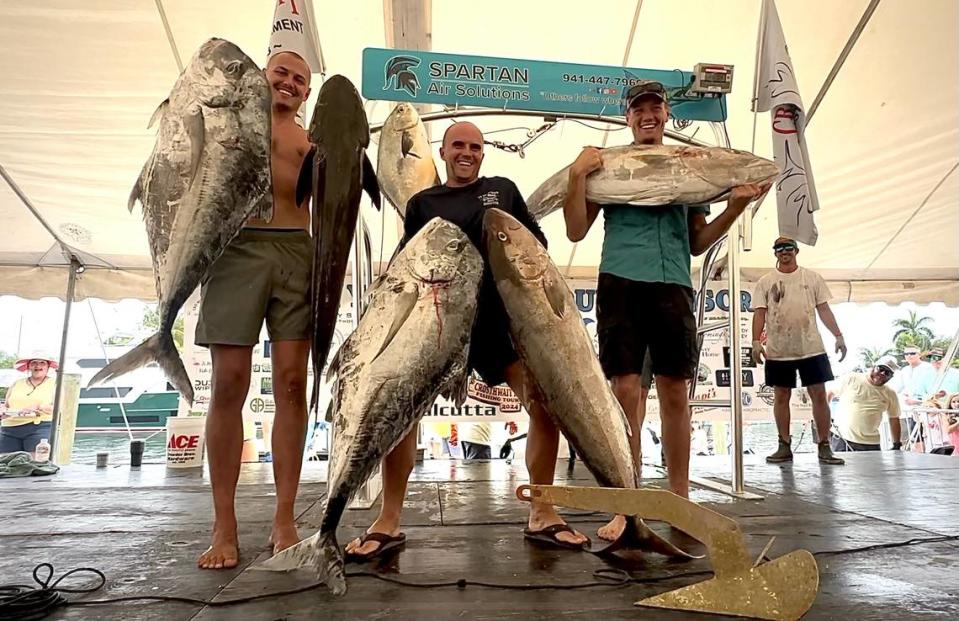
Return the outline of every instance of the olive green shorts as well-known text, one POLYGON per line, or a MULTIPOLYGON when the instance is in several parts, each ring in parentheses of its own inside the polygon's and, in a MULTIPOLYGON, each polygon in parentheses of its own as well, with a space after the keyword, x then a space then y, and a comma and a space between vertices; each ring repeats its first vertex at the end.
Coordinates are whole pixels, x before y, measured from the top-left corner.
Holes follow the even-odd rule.
POLYGON ((310 339, 311 335, 311 304, 310 287, 313 245, 310 235, 303 229, 285 229, 243 228, 212 266, 201 286, 201 300, 195 343, 206 347, 212 344, 254 346, 259 340, 262 323, 266 320, 269 336, 272 341, 310 339))

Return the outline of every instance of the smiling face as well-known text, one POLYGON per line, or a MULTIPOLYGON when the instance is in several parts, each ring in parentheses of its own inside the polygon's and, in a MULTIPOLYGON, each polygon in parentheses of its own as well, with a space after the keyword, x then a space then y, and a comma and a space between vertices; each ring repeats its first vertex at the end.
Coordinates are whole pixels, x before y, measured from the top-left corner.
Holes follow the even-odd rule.
POLYGON ((467 122, 459 122, 449 127, 446 132, 440 152, 441 157, 446 164, 447 176, 447 185, 453 187, 468 185, 477 179, 484 156, 483 147, 483 136, 481 132, 474 124, 467 122))
POLYGON ((947 409, 959 411, 959 393, 951 395, 948 405, 947 409))
POLYGON ((910 366, 915 367, 921 363, 920 352, 918 348, 912 347, 907 347, 904 351, 904 357, 906 361, 910 366))
POLYGON ((296 112, 309 95, 311 74, 308 64, 299 56, 291 52, 280 52, 269 59, 265 73, 271 88, 274 108, 296 112))
POLYGON ((634 101, 627 111, 626 117, 627 123, 632 130, 635 144, 645 144, 656 145, 663 144, 663 139, 666 123, 669 117, 669 106, 658 97, 653 95, 640 96, 634 101))

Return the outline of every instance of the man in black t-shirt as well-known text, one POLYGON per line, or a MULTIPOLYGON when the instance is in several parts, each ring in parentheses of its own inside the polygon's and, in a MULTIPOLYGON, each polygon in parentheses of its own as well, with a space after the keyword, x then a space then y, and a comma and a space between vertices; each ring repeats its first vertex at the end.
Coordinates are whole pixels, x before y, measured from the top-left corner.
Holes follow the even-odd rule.
MULTIPOLYGON (((440 154, 446 164, 447 180, 445 185, 432 187, 413 196, 407 205, 402 246, 434 217, 441 217, 459 226, 478 249, 485 255, 482 224, 485 210, 492 207, 508 212, 525 226, 546 246, 546 238, 530 213, 516 185, 510 180, 500 177, 478 177, 483 158, 483 135, 473 123, 462 122, 452 125, 445 133, 440 154)), ((468 359, 470 368, 476 370, 488 385, 495 386, 506 382, 527 407, 531 419, 526 454, 531 484, 552 484, 558 447, 559 431, 540 404, 525 398, 525 368, 514 349, 509 333, 509 320, 487 265, 480 291, 468 359)), ((402 544, 406 538, 400 531, 400 519, 408 478, 414 465, 416 443, 415 429, 383 460, 383 501, 380 515, 363 537, 351 541, 346 547, 348 561, 363 561, 402 544)), ((585 536, 569 528, 551 505, 532 503, 526 535, 539 541, 549 541, 559 546, 581 549, 589 542, 585 536)))

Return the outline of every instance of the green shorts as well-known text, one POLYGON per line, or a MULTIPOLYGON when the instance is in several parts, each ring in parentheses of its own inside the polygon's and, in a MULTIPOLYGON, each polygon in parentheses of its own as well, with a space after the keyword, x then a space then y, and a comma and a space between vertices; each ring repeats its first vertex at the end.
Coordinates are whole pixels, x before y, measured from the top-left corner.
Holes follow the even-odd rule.
POLYGON ((201 300, 195 340, 196 344, 206 346, 213 344, 247 346, 254 346, 259 340, 262 323, 266 320, 269 336, 272 341, 310 339, 311 335, 311 304, 310 287, 313 244, 309 234, 301 229, 244 228, 212 266, 201 286, 201 300))

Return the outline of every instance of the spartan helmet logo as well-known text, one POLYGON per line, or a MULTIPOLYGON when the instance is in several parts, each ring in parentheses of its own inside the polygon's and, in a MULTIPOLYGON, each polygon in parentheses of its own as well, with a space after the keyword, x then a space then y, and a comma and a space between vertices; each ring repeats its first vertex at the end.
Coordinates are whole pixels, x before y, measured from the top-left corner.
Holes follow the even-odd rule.
POLYGON ((421 60, 417 58, 406 56, 394 56, 387 62, 385 73, 385 80, 384 89, 403 90, 407 91, 410 95, 415 97, 420 87, 416 74, 411 70, 420 64, 421 60))

